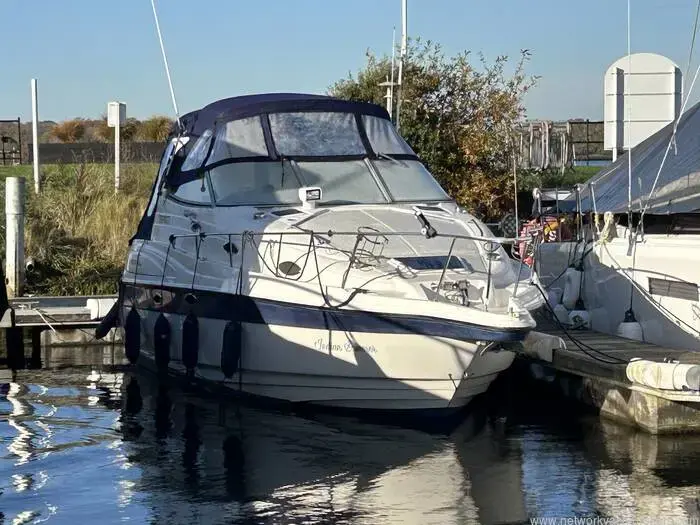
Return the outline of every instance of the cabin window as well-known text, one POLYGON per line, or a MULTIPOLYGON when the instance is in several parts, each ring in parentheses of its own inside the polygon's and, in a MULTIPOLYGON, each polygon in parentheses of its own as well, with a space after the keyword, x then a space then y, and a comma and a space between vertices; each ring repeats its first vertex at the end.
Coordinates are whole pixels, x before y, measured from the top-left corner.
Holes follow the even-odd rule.
POLYGON ((196 204, 211 204, 211 194, 207 183, 206 178, 197 178, 197 179, 181 184, 173 194, 174 197, 180 200, 196 204))
POLYGON ((254 117, 231 121, 218 127, 215 139, 207 163, 209 165, 226 159, 246 157, 267 157, 268 153, 265 141, 260 117, 254 117))
POLYGON ((188 154, 181 167, 181 171, 185 171, 195 169, 200 167, 204 161, 209 150, 210 143, 212 138, 212 130, 207 128, 197 140, 188 154))
POLYGON ((288 113, 274 113, 269 115, 271 130, 277 151, 283 156, 325 156, 362 155, 366 154, 357 126, 354 114, 333 112, 292 112, 288 113))
POLYGON ((432 175, 419 160, 380 160, 373 162, 395 201, 415 201, 448 200, 449 197, 432 175))
POLYGON ((289 161, 257 161, 255 162, 240 162, 218 166, 209 171, 210 178, 217 205, 277 205, 300 204, 298 196, 298 190, 301 186, 297 177, 289 161))
POLYGON ((387 202, 383 194, 374 179, 365 161, 346 161, 342 162, 297 162, 298 167, 306 186, 321 186, 323 193, 321 203, 340 204, 365 203, 370 204, 387 202))
POLYGON ((405 141, 397 132, 395 128, 391 122, 385 119, 373 116, 363 115, 363 124, 372 149, 375 153, 416 155, 415 153, 405 141))

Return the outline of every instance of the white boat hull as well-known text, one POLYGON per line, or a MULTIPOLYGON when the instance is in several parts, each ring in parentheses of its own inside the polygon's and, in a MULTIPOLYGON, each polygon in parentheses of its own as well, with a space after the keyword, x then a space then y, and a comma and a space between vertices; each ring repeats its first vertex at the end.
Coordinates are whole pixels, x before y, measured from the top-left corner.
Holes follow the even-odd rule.
MULTIPOLYGON (((465 341, 416 333, 405 334, 332 330, 257 323, 241 323, 240 365, 228 379, 222 370, 222 353, 230 350, 222 347, 227 320, 199 317, 198 364, 194 372, 195 378, 229 389, 234 393, 287 402, 350 409, 412 411, 452 411, 464 407, 474 397, 486 391, 497 375, 511 365, 515 354, 507 350, 485 349, 487 342, 465 341)), ((183 363, 182 326, 185 315, 165 314, 171 329, 169 372, 185 375, 188 371, 183 363)), ((160 312, 141 309, 141 349, 139 361, 155 368, 154 327, 160 312)), ((129 306, 121 312, 126 318, 129 306)))

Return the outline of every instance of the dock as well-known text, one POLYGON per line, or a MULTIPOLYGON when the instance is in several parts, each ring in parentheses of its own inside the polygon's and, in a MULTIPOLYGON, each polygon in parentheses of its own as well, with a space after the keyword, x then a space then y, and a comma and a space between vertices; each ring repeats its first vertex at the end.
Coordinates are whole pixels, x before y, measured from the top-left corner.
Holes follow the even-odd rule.
POLYGON ((101 319, 117 300, 117 295, 100 295, 96 296, 62 296, 20 297, 7 300, 10 306, 0 321, 0 328, 9 328, 14 326, 23 328, 62 329, 87 329, 96 327, 101 319))
POLYGON ((700 365, 700 353, 664 347, 589 330, 564 330, 550 321, 538 319, 538 331, 526 340, 524 353, 519 356, 514 366, 530 383, 597 411, 601 416, 634 426, 652 434, 666 434, 692 432, 700 432, 700 390, 696 388, 670 388, 667 384, 660 385, 660 376, 653 363, 666 363, 660 366, 673 369, 675 365, 700 365))
POLYGON ((94 333, 95 329, 117 299, 116 295, 85 296, 39 297, 24 296, 8 299, 0 286, 0 302, 4 308, 0 308, 0 328, 4 329, 7 353, 7 366, 13 369, 41 367, 42 346, 70 346, 96 344, 107 344, 121 341, 118 331, 113 328, 108 336, 97 342, 94 333), (25 339, 31 339, 31 355, 28 359, 25 355, 25 339))

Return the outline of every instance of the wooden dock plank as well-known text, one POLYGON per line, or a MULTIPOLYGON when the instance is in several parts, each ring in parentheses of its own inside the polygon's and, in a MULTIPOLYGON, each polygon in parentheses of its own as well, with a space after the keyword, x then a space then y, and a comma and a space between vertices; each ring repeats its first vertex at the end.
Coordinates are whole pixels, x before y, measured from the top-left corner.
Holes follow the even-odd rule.
POLYGON ((627 376, 627 364, 635 358, 660 362, 670 359, 683 363, 700 364, 700 352, 661 346, 588 330, 565 330, 551 322, 547 323, 538 321, 538 331, 545 335, 539 341, 544 341, 551 353, 527 351, 522 361, 527 364, 524 371, 527 376, 554 389, 555 394, 574 399, 596 408, 605 416, 640 427, 652 433, 700 432, 700 392, 692 390, 675 390, 654 388, 630 381, 627 376))

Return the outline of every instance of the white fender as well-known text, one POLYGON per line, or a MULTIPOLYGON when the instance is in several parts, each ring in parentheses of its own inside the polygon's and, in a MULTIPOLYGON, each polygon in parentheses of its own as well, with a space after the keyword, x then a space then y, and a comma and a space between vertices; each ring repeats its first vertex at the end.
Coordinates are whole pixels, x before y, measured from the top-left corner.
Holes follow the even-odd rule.
POLYGON ((627 378, 632 382, 655 388, 667 390, 700 390, 700 366, 692 364, 670 363, 655 362, 641 359, 631 361, 627 366, 626 371, 627 378))
POLYGON ((564 280, 565 284, 562 299, 562 303, 568 310, 572 310, 574 308, 579 297, 579 292, 581 284, 582 272, 572 268, 567 268, 567 269, 564 275, 564 280))

